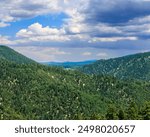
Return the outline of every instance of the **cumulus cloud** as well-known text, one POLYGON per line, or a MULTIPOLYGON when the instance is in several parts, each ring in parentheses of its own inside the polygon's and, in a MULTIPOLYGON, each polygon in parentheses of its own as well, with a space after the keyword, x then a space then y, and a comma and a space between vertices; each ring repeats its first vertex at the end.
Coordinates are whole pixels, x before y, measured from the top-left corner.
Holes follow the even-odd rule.
MULTIPOLYGON (((49 42, 49 45, 54 42, 55 42, 57 46, 57 42, 70 42, 70 45, 75 45, 72 43, 86 42, 83 44, 87 45, 87 42, 91 43, 112 42, 129 41, 135 41, 141 39, 150 39, 150 33, 150 1, 142 0, 80 0, 26 0, 26 2, 23 0, 18 0, 14 1, 8 0, 0 1, 0 27, 5 27, 9 25, 9 22, 16 21, 21 19, 32 18, 36 16, 50 14, 57 14, 62 12, 68 16, 64 21, 60 28, 54 28, 49 26, 43 27, 43 25, 39 23, 30 24, 27 28, 22 28, 16 35, 16 39, 12 43, 15 44, 21 44, 32 43, 30 44, 38 43, 42 43, 49 42)), ((5 36, 5 42, 7 39, 5 36)), ((8 41, 4 43, 10 43, 8 41)))
POLYGON ((134 41, 140 39, 149 39, 149 35, 147 30, 149 30, 150 18, 150 1, 138 0, 111 0, 113 1, 107 0, 89 0, 83 3, 82 9, 80 8, 81 6, 75 8, 69 9, 70 13, 71 14, 69 14, 71 18, 67 19, 64 25, 65 31, 66 29, 67 34, 72 35, 74 35, 70 38, 78 38, 81 40, 86 40, 90 42, 106 42, 129 41, 134 41))
POLYGON ((21 0, 16 0, 14 1, 10 0, 0 1, 0 20, 6 22, 8 22, 13 21, 21 19, 34 17, 40 15, 51 13, 56 13, 61 12, 61 6, 60 8, 61 1, 59 0, 35 0, 25 0, 27 1, 21 0))
POLYGON ((21 43, 28 42, 40 42, 55 41, 59 41, 57 42, 62 41, 60 42, 64 41, 68 41, 69 39, 70 38, 65 35, 65 30, 61 29, 47 27, 42 27, 42 25, 38 23, 35 23, 31 25, 26 29, 23 29, 19 31, 16 35, 17 37, 21 39, 22 40, 18 40, 18 42, 23 42, 21 43))
POLYGON ((47 14, 51 14, 63 12, 65 13, 73 19, 77 21, 80 20, 85 20, 89 22, 95 22, 100 23, 98 22, 113 23, 123 23, 138 17, 142 17, 146 16, 150 14, 150 1, 146 0, 94 0, 35 0, 25 0, 27 1, 21 0, 14 0, 16 1, 8 0, 2 1, 4 0, 0 1, 0 8, 1 6, 0 13, 0 20, 3 22, 7 22, 14 21, 19 19, 30 18, 40 15, 47 14))
POLYGON ((81 8, 81 10, 88 1, 82 0, 45 0, 14 0, 16 1, 8 0, 1 0, 0 3, 0 21, 5 22, 9 22, 18 20, 28 18, 32 18, 36 16, 50 14, 57 14, 63 12, 67 14, 72 17, 76 15, 75 11, 76 11, 81 8))

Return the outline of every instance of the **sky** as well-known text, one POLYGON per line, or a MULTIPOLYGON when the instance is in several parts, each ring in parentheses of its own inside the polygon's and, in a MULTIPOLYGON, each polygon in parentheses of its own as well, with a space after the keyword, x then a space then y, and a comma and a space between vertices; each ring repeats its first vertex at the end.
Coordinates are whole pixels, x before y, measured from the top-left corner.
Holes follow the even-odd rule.
POLYGON ((21 53, 39 62, 47 62, 52 61, 56 62, 73 61, 79 61, 101 59, 105 59, 123 56, 137 53, 146 52, 150 51, 150 0, 14 0, 16 1, 8 0, 0 0, 0 45, 4 45, 8 46, 21 53))

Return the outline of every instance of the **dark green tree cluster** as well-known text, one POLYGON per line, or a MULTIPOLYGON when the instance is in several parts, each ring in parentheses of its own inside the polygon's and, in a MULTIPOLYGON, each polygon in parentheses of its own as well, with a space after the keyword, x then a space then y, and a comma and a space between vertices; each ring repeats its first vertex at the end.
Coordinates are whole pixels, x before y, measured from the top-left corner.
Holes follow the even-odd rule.
POLYGON ((123 109, 117 109, 114 105, 110 105, 107 111, 105 117, 107 118, 105 119, 112 120, 150 120, 150 102, 148 102, 144 103, 141 107, 138 108, 138 107, 135 102, 131 102, 128 107, 129 108, 123 109))

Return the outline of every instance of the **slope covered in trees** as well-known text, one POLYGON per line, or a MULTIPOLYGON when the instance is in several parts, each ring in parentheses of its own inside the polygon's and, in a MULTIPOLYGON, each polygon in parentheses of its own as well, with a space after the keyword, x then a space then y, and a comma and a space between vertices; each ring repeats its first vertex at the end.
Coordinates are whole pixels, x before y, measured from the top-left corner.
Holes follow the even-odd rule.
POLYGON ((150 80, 150 52, 146 52, 148 53, 143 53, 139 54, 131 55, 128 56, 111 59, 105 60, 100 60, 92 64, 88 65, 86 65, 80 68, 81 71, 90 74, 105 74, 109 75, 122 79, 135 79, 146 80, 150 80))
POLYGON ((61 68, 57 67, 50 67, 38 64, 33 63, 22 64, 15 62, 10 61, 0 57, 0 119, 150 119, 149 111, 150 113, 150 104, 149 102, 150 98, 150 86, 149 82, 131 81, 125 81, 119 80, 113 77, 101 75, 92 75, 84 74, 78 71, 69 70, 65 70, 61 68))

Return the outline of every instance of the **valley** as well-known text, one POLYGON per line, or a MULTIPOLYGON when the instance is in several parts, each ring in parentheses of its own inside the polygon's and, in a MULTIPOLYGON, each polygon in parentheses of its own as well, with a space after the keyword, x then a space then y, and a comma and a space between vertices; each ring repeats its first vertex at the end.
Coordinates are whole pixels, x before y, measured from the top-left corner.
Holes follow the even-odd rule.
POLYGON ((69 120, 74 119, 81 120, 98 119, 102 120, 119 119, 150 119, 150 92, 149 73, 150 75, 148 53, 139 54, 112 60, 110 61, 101 61, 106 65, 102 65, 100 61, 94 63, 86 66, 80 67, 80 69, 68 70, 58 66, 50 66, 42 65, 38 63, 5 46, 0 46, 0 119, 4 119, 32 120, 69 120), (138 66, 136 65, 140 65, 140 70, 142 71, 137 70, 138 66), (117 73, 118 67, 120 68, 117 73), (125 61, 128 66, 124 63, 125 61))

